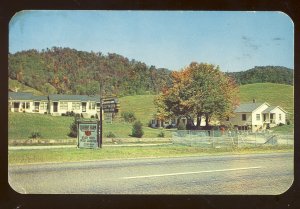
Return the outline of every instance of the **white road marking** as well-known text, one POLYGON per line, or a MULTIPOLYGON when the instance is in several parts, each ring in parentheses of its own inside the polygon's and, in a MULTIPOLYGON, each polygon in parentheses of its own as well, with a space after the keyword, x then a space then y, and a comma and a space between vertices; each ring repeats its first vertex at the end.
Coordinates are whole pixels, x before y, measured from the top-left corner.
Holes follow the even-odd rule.
POLYGON ((259 166, 255 167, 247 167, 237 168, 227 169, 211 170, 201 171, 189 172, 173 173, 163 174, 151 175, 139 176, 125 177, 120 178, 122 179, 130 179, 147 178, 160 177, 169 176, 184 175, 195 174, 206 173, 221 172, 232 171, 245 170, 256 169, 260 169, 261 167, 262 166, 259 166))

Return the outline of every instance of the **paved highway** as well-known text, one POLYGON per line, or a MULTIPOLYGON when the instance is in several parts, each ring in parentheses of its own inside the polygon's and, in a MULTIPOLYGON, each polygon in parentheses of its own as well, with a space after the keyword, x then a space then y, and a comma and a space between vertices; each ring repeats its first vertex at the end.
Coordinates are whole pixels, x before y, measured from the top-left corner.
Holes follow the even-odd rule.
POLYGON ((293 153, 274 153, 272 154, 258 154, 194 157, 141 159, 121 160, 114 160, 83 162, 26 165, 20 166, 9 166, 9 182, 12 188, 18 192, 24 194, 125 194, 280 194, 286 191, 291 185, 294 179, 293 162, 293 153))

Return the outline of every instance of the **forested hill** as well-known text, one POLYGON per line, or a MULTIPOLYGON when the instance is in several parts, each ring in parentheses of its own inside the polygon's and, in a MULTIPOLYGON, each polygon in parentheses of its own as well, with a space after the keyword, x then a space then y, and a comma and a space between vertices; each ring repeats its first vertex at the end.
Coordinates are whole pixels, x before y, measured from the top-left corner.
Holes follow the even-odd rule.
POLYGON ((294 74, 294 70, 285 67, 277 66, 261 66, 259 67, 257 66, 253 68, 246 71, 237 72, 231 73, 227 73, 230 75, 234 77, 237 83, 243 85, 243 84, 262 83, 267 83, 265 82, 293 85, 294 74))
POLYGON ((127 95, 151 93, 158 93, 166 83, 170 82, 170 71, 166 69, 158 69, 153 66, 148 66, 144 63, 133 60, 128 60, 127 58, 117 54, 111 53, 104 55, 100 53, 78 51, 74 49, 54 47, 42 51, 32 50, 24 51, 13 54, 9 54, 9 78, 16 80, 23 84, 38 90, 45 94, 49 93, 80 94, 87 94, 91 95, 99 93, 99 86, 101 82, 105 94, 115 94, 119 96, 127 95))
MULTIPOLYGON (((13 54, 9 54, 9 78, 39 91, 45 94, 61 93, 66 94, 86 94, 91 95, 99 93, 99 86, 101 82, 105 94, 115 94, 119 96, 150 93, 156 94, 161 91, 164 85, 171 83, 170 75, 171 71, 167 69, 159 69, 153 66, 149 66, 142 62, 130 59, 114 53, 109 53, 105 55, 100 52, 86 52, 68 48, 53 47, 53 48, 40 51, 34 50, 23 51, 13 54)), ((232 73, 227 73, 235 78, 238 84, 262 83, 267 82, 293 85, 293 70, 284 67, 270 66, 264 67, 256 67, 247 71, 232 73)))

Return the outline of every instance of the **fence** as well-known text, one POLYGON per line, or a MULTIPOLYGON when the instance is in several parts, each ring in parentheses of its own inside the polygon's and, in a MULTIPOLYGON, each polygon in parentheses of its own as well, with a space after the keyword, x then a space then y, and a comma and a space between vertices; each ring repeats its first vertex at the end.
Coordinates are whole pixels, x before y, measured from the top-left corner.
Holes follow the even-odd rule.
POLYGON ((267 131, 260 132, 242 131, 228 131, 212 130, 208 131, 196 130, 198 131, 192 130, 188 130, 186 131, 174 131, 172 134, 172 142, 175 144, 179 144, 193 146, 210 147, 214 148, 227 147, 240 147, 263 146, 286 145, 294 145, 294 135, 285 135, 274 133, 267 131))

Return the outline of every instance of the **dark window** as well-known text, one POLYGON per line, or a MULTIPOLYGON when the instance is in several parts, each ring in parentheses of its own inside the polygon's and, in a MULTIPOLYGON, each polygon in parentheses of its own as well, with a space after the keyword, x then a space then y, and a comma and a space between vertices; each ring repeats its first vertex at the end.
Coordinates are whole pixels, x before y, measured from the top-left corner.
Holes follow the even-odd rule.
POLYGON ((242 114, 242 121, 246 121, 246 114, 242 114))

